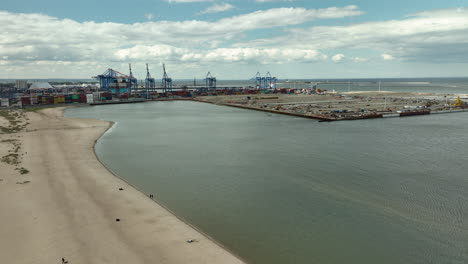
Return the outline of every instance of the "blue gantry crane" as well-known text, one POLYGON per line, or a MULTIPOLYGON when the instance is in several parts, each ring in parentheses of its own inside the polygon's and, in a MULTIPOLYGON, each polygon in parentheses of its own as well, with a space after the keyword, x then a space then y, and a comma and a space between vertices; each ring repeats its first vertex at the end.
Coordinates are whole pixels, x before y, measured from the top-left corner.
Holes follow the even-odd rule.
POLYGON ((138 81, 133 75, 131 65, 129 62, 129 77, 127 81, 127 85, 128 91, 131 95, 132 89, 137 89, 138 87, 138 81))
POLYGON ((98 79, 100 83, 100 89, 113 92, 125 92, 134 85, 138 81, 133 76, 129 76, 110 68, 103 73, 103 74, 92 77, 98 79))
POLYGON ((133 75, 131 65, 129 62, 129 77, 127 81, 128 89, 129 89, 129 93, 131 93, 132 89, 137 89, 138 87, 138 81, 133 75))
POLYGON ((206 88, 210 90, 216 90, 216 78, 212 76, 210 72, 208 72, 205 79, 206 83, 206 88))
POLYGON ((265 77, 262 77, 259 71, 257 74, 250 80, 255 80, 255 87, 258 89, 272 89, 276 88, 277 78, 271 76, 270 72, 267 73, 265 77))
POLYGON ((172 78, 171 78, 168 76, 165 68, 165 64, 163 64, 163 71, 162 86, 163 92, 173 91, 172 90, 172 78))
POLYGON ((145 84, 145 88, 147 91, 148 92, 150 90, 154 90, 156 88, 156 84, 155 79, 151 77, 149 70, 148 64, 146 64, 147 76, 146 74, 145 84))
POLYGON ((255 88, 260 89, 261 89, 262 83, 262 78, 260 72, 255 73, 257 74, 250 80, 255 80, 255 88))
POLYGON ((266 76, 262 78, 263 82, 263 89, 274 89, 276 88, 277 78, 271 76, 270 72, 267 72, 266 76))

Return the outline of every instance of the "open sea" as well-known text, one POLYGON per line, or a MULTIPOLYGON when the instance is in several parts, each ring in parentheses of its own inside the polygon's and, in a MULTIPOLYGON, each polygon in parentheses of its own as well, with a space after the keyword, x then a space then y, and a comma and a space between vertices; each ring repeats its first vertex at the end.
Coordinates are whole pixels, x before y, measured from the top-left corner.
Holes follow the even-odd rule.
MULTIPOLYGON (((322 123, 308 119, 187 101, 175 101, 73 108, 66 111, 66 116, 109 120, 117 122, 96 144, 98 157, 114 172, 146 193, 153 193, 157 201, 250 263, 270 264, 301 263, 323 264, 468 263, 468 113, 459 113, 411 117, 322 123)), ((466 80, 458 84, 455 80, 447 90, 468 93, 466 80)))

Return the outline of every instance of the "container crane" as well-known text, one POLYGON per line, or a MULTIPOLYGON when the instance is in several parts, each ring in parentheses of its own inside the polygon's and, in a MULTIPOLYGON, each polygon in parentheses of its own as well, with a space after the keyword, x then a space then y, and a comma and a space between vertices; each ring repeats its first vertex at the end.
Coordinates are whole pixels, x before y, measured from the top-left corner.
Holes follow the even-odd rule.
POLYGON ((123 87, 125 91, 128 87, 128 82, 126 81, 134 79, 136 83, 136 79, 130 76, 124 74, 113 69, 109 68, 102 74, 93 77, 91 78, 98 79, 100 83, 100 89, 109 91, 120 92, 121 92, 123 87))
POLYGON ((255 80, 256 83, 255 86, 258 89, 272 89, 276 88, 277 80, 277 78, 271 76, 270 72, 267 73, 265 77, 262 77, 260 73, 258 71, 257 74, 250 80, 255 80))
POLYGON ((154 90, 156 88, 155 79, 151 77, 149 70, 148 64, 146 64, 146 70, 147 72, 145 82, 145 88, 147 93, 147 95, 150 90, 154 90))
POLYGON ((129 93, 130 94, 131 94, 132 88, 138 88, 137 81, 137 80, 133 75, 131 65, 129 62, 129 75, 127 81, 127 85, 129 93))
POLYGON ((262 78, 260 72, 257 72, 255 76, 252 78, 251 79, 251 80, 255 80, 255 86, 257 89, 261 89, 262 85, 262 78))
POLYGON ((263 79, 262 77, 263 83, 263 88, 266 89, 272 89, 276 88, 277 78, 271 76, 270 72, 269 71, 263 79))
POLYGON ((210 90, 216 90, 216 78, 212 76, 210 72, 208 72, 205 79, 206 83, 206 88, 210 90))
POLYGON ((165 64, 163 64, 163 71, 162 86, 163 92, 172 91, 172 78, 170 78, 167 74, 165 67, 165 64))

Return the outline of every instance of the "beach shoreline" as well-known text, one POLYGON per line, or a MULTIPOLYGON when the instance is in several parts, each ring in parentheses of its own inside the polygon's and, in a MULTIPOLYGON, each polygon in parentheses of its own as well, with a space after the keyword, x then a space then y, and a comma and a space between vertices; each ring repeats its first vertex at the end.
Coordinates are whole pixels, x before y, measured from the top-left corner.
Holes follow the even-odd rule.
POLYGON ((0 163, 2 173, 0 184, 0 210, 7 212, 0 227, 0 261, 7 263, 60 263, 61 257, 72 263, 245 263, 239 258, 160 204, 151 199, 145 194, 116 175, 101 162, 94 150, 95 144, 112 126, 112 122, 90 119, 67 118, 63 116, 65 108, 53 108, 25 114, 30 122, 24 130, 13 134, 0 134, 1 142, 16 137, 22 146, 20 150, 21 166, 28 169, 29 173, 22 175, 10 164, 0 163), (186 243, 190 239, 194 239, 194 243, 186 243))
MULTIPOLYGON (((231 254, 245 263, 247 263, 246 261, 223 245, 212 237, 195 226, 185 219, 179 216, 169 208, 162 202, 158 200, 157 197, 152 199, 158 206, 162 207, 169 212, 175 217, 184 223, 197 231, 217 245, 227 251, 231 254)), ((122 178, 105 164, 98 156, 96 150, 96 145, 102 136, 103 136, 111 129, 112 129, 116 122, 110 121, 105 121, 110 123, 109 124, 108 128, 102 133, 100 137, 95 140, 93 147, 93 152, 97 160, 115 177, 121 180, 131 187, 145 195, 149 195, 139 188, 131 183, 122 178)), ((63 108, 63 114, 64 117, 64 111, 69 108, 63 108)))

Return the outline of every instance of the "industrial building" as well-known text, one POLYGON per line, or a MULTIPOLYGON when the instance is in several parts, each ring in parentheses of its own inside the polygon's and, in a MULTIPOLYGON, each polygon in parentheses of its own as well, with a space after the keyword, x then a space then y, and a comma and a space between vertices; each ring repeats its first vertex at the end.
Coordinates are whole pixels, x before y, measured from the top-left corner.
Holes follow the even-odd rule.
POLYGON ((16 80, 15 83, 15 88, 18 89, 26 89, 28 88, 28 84, 27 80, 16 80))
POLYGON ((43 90, 54 89, 48 82, 33 82, 29 88, 28 90, 33 91, 31 92, 39 91, 43 90))

